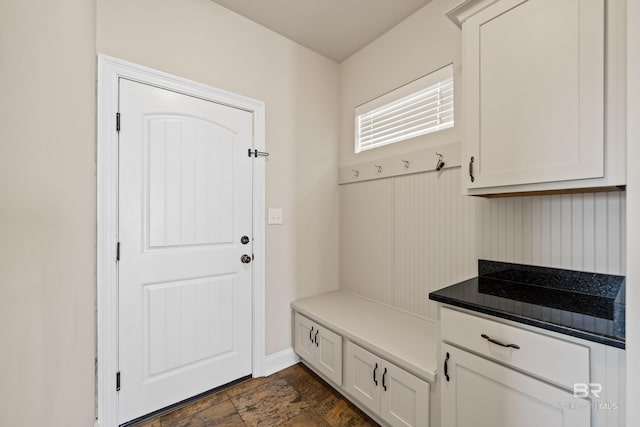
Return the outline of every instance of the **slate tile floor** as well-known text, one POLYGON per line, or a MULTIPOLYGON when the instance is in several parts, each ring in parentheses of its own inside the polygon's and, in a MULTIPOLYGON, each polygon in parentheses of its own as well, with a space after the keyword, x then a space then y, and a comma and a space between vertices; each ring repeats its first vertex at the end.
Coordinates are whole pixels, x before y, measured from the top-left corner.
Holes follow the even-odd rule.
POLYGON ((137 425, 136 427, 193 427, 226 426, 250 427, 259 426, 269 427, 278 426, 301 426, 305 427, 316 426, 326 427, 351 426, 377 426, 379 425, 357 408, 305 366, 298 364, 265 378, 255 378, 203 398, 189 405, 162 416, 137 425))

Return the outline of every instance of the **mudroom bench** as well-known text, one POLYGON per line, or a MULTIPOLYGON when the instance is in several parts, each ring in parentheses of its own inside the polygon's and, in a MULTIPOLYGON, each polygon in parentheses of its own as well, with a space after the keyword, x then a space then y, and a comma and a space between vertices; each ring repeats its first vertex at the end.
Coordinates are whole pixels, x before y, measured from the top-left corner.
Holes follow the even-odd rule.
POLYGON ((435 394, 435 388, 439 335, 437 323, 340 291, 337 291, 296 301, 291 304, 294 314, 295 339, 294 350, 309 367, 373 418, 385 425, 428 427, 433 416, 430 409, 437 406, 437 402, 430 402, 435 394))

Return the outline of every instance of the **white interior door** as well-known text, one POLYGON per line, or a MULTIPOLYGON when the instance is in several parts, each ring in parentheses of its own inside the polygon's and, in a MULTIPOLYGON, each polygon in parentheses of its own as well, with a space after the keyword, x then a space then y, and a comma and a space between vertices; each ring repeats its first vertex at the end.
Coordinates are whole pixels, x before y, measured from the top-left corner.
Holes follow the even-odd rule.
POLYGON ((244 376, 251 374, 252 264, 240 261, 243 254, 252 255, 252 161, 246 154, 252 144, 252 113, 144 84, 121 79, 119 93, 121 128, 119 135, 119 239, 120 243, 118 311, 118 348, 121 385, 118 397, 118 421, 123 423, 244 376), (244 235, 250 239, 248 243, 241 242, 244 235))

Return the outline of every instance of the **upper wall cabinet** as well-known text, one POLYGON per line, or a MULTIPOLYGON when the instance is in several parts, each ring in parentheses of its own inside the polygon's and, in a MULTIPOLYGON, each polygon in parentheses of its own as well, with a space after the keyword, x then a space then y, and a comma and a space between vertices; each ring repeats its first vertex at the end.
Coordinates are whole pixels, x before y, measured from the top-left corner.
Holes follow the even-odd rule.
POLYGON ((469 0, 449 11, 448 16, 463 28, 463 86, 464 118, 463 165, 465 189, 474 195, 616 186, 625 185, 624 154, 624 74, 624 60, 620 45, 625 39, 617 36, 621 26, 624 34, 624 2, 612 1, 606 6, 604 0, 469 0))

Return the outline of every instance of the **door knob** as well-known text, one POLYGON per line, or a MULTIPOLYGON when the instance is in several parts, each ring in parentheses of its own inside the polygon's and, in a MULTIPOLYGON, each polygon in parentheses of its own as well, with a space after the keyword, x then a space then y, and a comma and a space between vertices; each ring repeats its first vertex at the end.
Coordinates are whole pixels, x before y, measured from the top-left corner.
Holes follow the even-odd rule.
POLYGON ((252 261, 252 257, 246 254, 243 254, 241 257, 241 262, 247 264, 251 262, 252 261))
POLYGON ((250 240, 248 236, 242 236, 241 241, 241 243, 246 245, 247 244, 248 244, 250 240))

